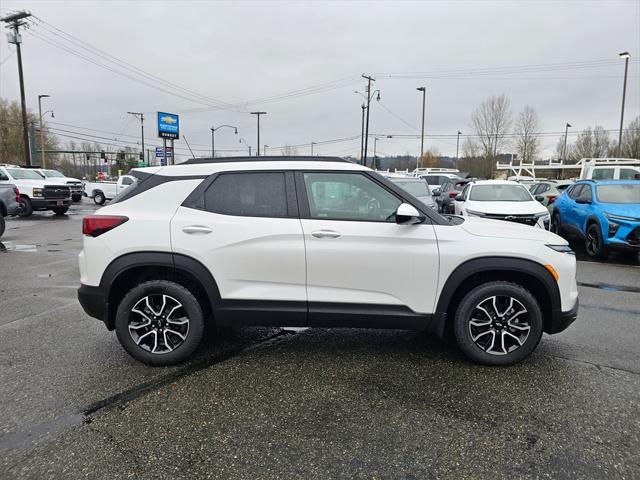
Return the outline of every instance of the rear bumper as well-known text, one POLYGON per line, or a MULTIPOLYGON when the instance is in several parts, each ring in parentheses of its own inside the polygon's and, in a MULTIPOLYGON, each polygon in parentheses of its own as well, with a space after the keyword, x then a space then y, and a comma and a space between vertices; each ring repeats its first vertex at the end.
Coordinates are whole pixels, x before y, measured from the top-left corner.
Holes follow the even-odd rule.
POLYGON ((88 315, 99 320, 103 321, 109 330, 112 330, 107 321, 108 317, 108 310, 109 304, 104 290, 100 287, 89 286, 81 284, 78 290, 78 299, 81 306, 88 315))
POLYGON ((554 334, 559 333, 563 331, 569 327, 577 318, 578 311, 579 307, 579 302, 576 298, 576 303, 572 309, 566 312, 558 311, 554 312, 551 321, 546 324, 545 332, 549 334, 554 334))

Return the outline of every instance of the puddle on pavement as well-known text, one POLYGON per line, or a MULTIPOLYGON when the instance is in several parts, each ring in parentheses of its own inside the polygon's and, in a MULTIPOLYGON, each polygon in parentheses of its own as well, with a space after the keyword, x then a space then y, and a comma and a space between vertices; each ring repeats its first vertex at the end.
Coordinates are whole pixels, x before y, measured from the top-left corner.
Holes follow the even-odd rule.
POLYGON ((631 286, 618 285, 603 283, 598 283, 578 282, 578 286, 600 289, 606 291, 617 292, 621 292, 640 293, 640 288, 631 286))
POLYGON ((39 251, 36 249, 42 245, 38 244, 18 244, 12 241, 7 241, 5 242, 0 242, 0 252, 18 251, 21 252, 29 252, 33 253, 39 251))

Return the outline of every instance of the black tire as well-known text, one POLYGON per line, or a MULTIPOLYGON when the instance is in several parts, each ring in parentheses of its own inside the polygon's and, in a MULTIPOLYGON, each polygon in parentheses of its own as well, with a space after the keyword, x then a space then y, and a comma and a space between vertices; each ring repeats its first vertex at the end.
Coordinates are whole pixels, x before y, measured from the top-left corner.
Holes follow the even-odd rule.
POLYGON ((551 232, 556 234, 558 235, 562 235, 562 228, 560 214, 556 212, 554 212, 551 218, 551 224, 550 228, 551 232))
POLYGON ((464 296, 458 306, 454 318, 454 331, 457 344, 465 356, 473 362, 485 365, 498 366, 512 365, 528 357, 537 347, 543 332, 543 317, 539 304, 530 291, 520 285, 504 281, 494 281, 477 286, 464 296), (495 311, 500 315, 492 319, 487 316, 495 311), (489 321, 489 325, 475 326, 472 321, 477 324, 489 321), (494 345, 499 336, 498 345, 494 345), (497 298, 495 305, 492 298, 497 298), (510 314, 509 305, 513 308, 510 314), (478 309, 480 305, 485 311, 478 309), (509 299, 515 301, 510 304, 509 299), (511 318, 504 318, 511 314, 511 318), (523 313, 517 314, 523 309, 523 313))
POLYGON ((587 228, 585 235, 585 252, 591 257, 595 259, 602 259, 607 258, 608 252, 603 240, 601 230, 598 224, 592 223, 587 228))
POLYGON ((0 238, 1 238, 5 230, 5 221, 4 217, 0 212, 0 238))
POLYGON ((72 195, 72 201, 75 202, 80 202, 82 198, 82 195, 80 194, 76 194, 78 195, 72 195))
POLYGON ((95 191, 93 199, 96 205, 102 205, 105 203, 106 199, 105 195, 100 191, 96 192, 95 191))
MULTIPOLYGON (((201 306, 191 292, 181 285, 167 280, 153 280, 142 283, 130 290, 124 297, 118 306, 115 322, 115 328, 118 340, 125 350, 136 359, 148 365, 164 366, 176 364, 182 362, 192 355, 201 342, 204 330, 204 318, 201 306), (174 327, 175 323, 167 322, 168 318, 163 317, 164 309, 159 309, 160 315, 155 316, 148 312, 146 317, 132 311, 140 302, 145 305, 145 298, 150 298, 151 302, 162 297, 166 296, 180 304, 177 313, 183 315, 179 320, 186 318, 188 322, 184 331, 184 326, 174 327), (160 351, 161 343, 166 345, 167 333, 173 331, 168 328, 176 328, 184 338, 169 333, 169 343, 176 341, 177 345, 171 350, 160 351), (149 342, 154 338, 156 343, 153 349, 142 336, 154 330, 148 338, 149 342), (153 322, 148 326, 139 327, 139 323, 148 321, 153 322), (138 335, 138 331, 144 332, 138 338, 137 344, 132 335, 138 335), (164 342, 159 336, 163 326, 165 330, 164 335, 164 342), (153 352, 158 346, 158 352, 153 352)), ((167 301, 167 310, 173 304, 167 301)), ((157 302, 153 312, 159 307, 157 302)))
POLYGON ((52 208, 52 210, 56 216, 62 216, 66 214, 69 208, 68 206, 63 206, 65 207, 56 207, 52 208))
POLYGON ((21 209, 19 214, 17 214, 21 217, 28 217, 32 215, 33 211, 32 203, 31 202, 29 198, 25 196, 21 196, 20 199, 20 203, 21 209))

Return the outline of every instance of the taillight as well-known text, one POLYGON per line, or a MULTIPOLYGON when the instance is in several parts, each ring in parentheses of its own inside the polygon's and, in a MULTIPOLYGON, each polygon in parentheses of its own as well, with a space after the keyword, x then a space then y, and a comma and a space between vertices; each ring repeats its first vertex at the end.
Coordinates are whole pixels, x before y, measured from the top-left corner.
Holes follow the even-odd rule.
POLYGON ((93 215, 83 217, 82 230, 82 234, 96 237, 126 222, 130 218, 123 216, 93 215))
POLYGON ((454 198, 461 192, 457 191, 451 191, 453 192, 449 192, 449 196, 450 198, 454 198))
POLYGON ((20 192, 18 188, 16 187, 14 187, 14 191, 17 204, 18 203, 20 203, 20 192))
POLYGON ((550 204, 554 202, 557 197, 552 195, 548 197, 548 204, 550 204))

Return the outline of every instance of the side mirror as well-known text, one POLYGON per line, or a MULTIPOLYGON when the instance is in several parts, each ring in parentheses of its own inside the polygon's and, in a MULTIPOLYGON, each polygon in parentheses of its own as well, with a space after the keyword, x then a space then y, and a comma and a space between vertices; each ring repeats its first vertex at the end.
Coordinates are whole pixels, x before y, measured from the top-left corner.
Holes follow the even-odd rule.
POLYGON ((434 189, 432 192, 432 196, 436 197, 441 195, 441 191, 438 187, 438 189, 434 189))
POLYGON ((539 202, 543 202, 544 201, 544 197, 541 195, 537 195, 536 197, 535 195, 535 200, 539 202))
POLYGON ((464 202, 465 200, 462 194, 459 194, 455 196, 454 200, 460 202, 464 202))
POLYGON ((406 203, 402 203, 398 208, 396 212, 396 223, 403 225, 410 225, 422 222, 425 218, 416 208, 411 205, 406 203))

